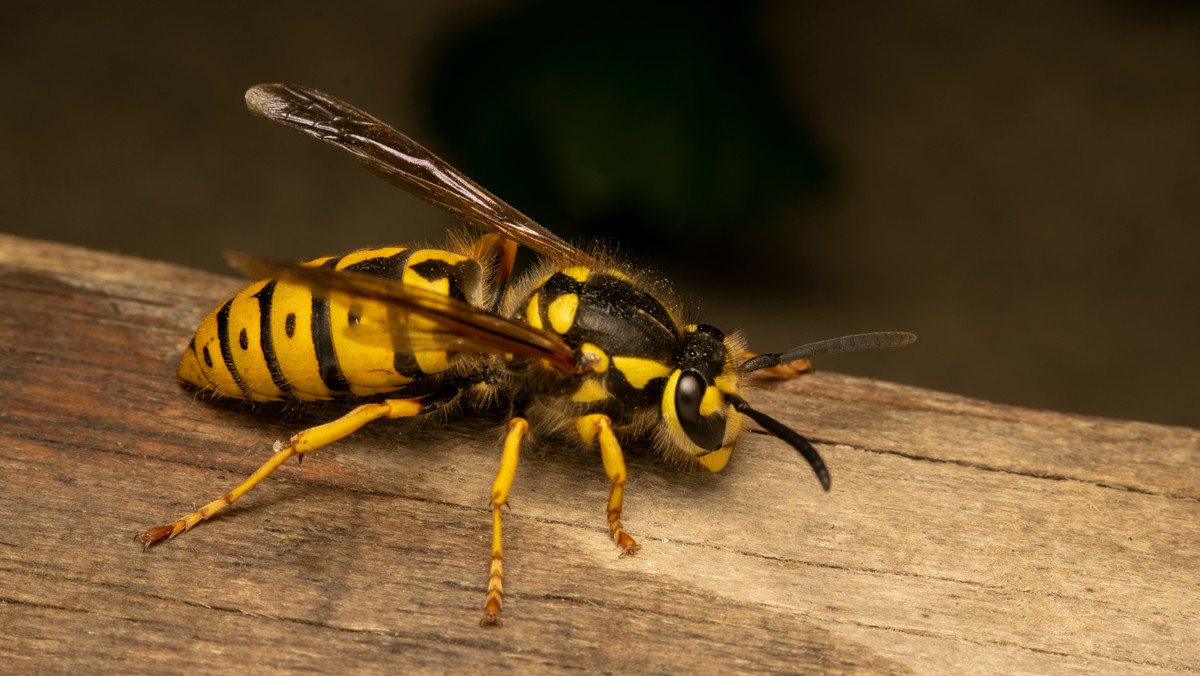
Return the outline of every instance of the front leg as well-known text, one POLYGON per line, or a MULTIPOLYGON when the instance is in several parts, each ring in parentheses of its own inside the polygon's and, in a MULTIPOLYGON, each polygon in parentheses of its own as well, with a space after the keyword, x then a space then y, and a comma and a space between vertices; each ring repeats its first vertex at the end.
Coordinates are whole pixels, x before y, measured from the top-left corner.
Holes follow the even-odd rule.
POLYGON ((583 441, 590 445, 598 436, 600 449, 605 472, 612 484, 608 504, 608 522, 610 533, 615 543, 622 548, 622 556, 633 554, 640 548, 637 542, 625 531, 621 522, 621 515, 623 503, 623 488, 627 481, 627 473, 622 451, 612 429, 611 419, 605 414, 592 414, 578 418, 575 423, 576 429, 583 441))

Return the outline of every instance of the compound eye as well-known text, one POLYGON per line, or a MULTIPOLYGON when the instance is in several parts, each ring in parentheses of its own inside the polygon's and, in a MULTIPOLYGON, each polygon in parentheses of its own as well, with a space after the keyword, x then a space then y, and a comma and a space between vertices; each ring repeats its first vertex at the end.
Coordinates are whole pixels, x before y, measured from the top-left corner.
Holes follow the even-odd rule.
POLYGON ((683 371, 677 382, 675 392, 675 412, 681 427, 690 439, 699 447, 710 451, 720 448, 724 439, 725 425, 724 417, 719 415, 703 416, 700 412, 701 403, 709 385, 697 371, 683 371))

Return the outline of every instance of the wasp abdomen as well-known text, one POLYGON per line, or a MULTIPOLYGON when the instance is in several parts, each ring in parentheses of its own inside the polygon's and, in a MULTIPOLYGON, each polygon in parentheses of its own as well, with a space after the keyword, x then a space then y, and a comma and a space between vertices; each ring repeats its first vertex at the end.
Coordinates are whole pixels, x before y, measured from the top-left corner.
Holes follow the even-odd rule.
MULTIPOLYGON (((206 317, 178 366, 178 379, 217 396, 258 401, 330 399, 343 396, 366 396, 395 390, 448 367, 451 359, 444 350, 408 352, 395 346, 409 344, 407 332, 429 331, 424 318, 395 316, 386 308, 313 293, 305 286, 271 278, 252 284, 206 317), (359 324, 372 319, 392 334, 380 340, 353 340, 349 337, 359 324)), ((482 302, 482 270, 478 262, 460 254, 434 249, 395 248, 362 250, 345 256, 318 259, 305 263, 396 280, 412 286, 474 304, 482 302)))

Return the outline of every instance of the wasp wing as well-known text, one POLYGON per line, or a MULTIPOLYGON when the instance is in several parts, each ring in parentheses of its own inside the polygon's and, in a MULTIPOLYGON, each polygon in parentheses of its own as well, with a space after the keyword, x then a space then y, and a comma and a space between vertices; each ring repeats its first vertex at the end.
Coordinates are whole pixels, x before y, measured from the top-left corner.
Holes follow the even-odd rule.
POLYGON ((364 167, 389 182, 455 215, 464 221, 487 232, 495 233, 563 263, 595 266, 594 259, 507 204, 417 143, 371 115, 334 97, 316 90, 295 85, 266 84, 253 87, 246 92, 247 107, 255 114, 352 153, 364 167))
POLYGON ((571 349, 559 336, 523 323, 508 319, 454 298, 411 286, 396 280, 343 270, 268 259, 237 252, 226 252, 226 258, 234 267, 255 278, 271 277, 298 284, 346 305, 362 304, 362 320, 348 334, 349 339, 372 344, 387 344, 397 351, 447 350, 519 355, 543 359, 564 372, 575 373, 581 368, 571 349), (421 319, 414 322, 410 315, 416 315, 421 319))

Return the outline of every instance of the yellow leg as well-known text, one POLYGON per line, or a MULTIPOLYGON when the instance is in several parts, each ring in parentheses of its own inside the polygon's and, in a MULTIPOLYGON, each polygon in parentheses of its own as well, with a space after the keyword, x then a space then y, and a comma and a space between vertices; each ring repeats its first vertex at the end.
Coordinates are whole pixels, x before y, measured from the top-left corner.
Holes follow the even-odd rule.
POLYGON ((612 483, 608 505, 608 522, 610 533, 615 543, 622 548, 622 556, 633 554, 638 550, 639 546, 633 538, 626 533, 621 522, 621 515, 623 503, 623 488, 628 479, 622 451, 612 429, 610 417, 602 414, 592 414, 576 419, 576 428, 584 442, 590 444, 598 435, 601 454, 606 474, 612 483))
POLYGON ((276 453, 248 478, 232 490, 196 511, 170 524, 145 530, 137 536, 146 548, 165 537, 170 539, 212 516, 232 504, 266 477, 291 456, 306 453, 349 435, 367 423, 382 418, 396 418, 416 416, 425 410, 422 399, 397 399, 362 405, 334 421, 302 431, 291 438, 288 446, 280 448, 283 444, 276 442, 276 453))
POLYGON ((499 469, 493 484, 490 501, 493 518, 493 534, 489 580, 485 605, 485 614, 481 624, 498 624, 503 595, 503 585, 501 508, 507 503, 507 495, 513 483, 518 463, 520 443, 530 427, 524 418, 515 417, 510 420, 499 469))

